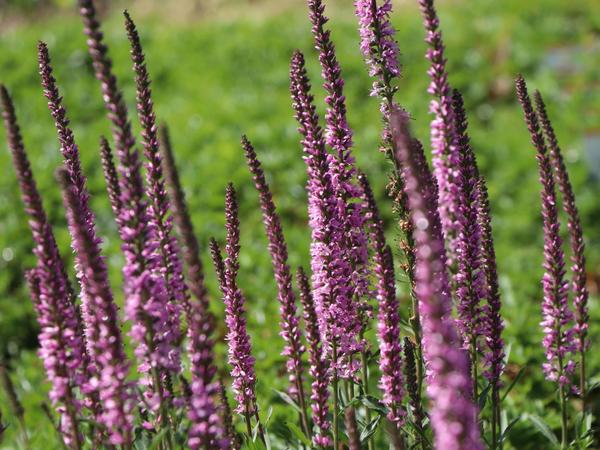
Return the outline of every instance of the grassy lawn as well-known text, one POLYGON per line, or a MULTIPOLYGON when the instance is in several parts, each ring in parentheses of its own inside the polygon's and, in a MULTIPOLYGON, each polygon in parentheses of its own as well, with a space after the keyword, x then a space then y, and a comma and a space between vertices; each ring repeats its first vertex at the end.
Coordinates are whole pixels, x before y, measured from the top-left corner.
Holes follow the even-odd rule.
MULTIPOLYGON (((131 7, 145 46, 159 120, 169 124, 196 231, 204 247, 211 236, 224 240, 223 195, 226 183, 233 180, 240 194, 242 233, 241 285, 248 298, 249 326, 255 348, 261 403, 265 410, 272 404, 276 418, 281 402, 272 389, 285 386, 277 323, 278 305, 257 199, 239 144, 240 133, 247 133, 263 161, 283 221, 293 267, 308 266, 309 234, 306 223, 305 171, 288 91, 288 61, 295 47, 305 52, 320 106, 323 98, 316 55, 303 1, 243 1, 209 2, 196 11, 194 2, 184 2, 191 11, 186 18, 171 1, 160 7, 148 0, 131 7)), ((540 290, 542 238, 536 163, 512 84, 515 75, 523 72, 532 87, 544 92, 554 124, 566 156, 586 231, 591 288, 595 294, 600 280, 599 181, 585 155, 592 136, 600 134, 600 42, 600 7, 595 0, 568 2, 563 0, 441 1, 439 8, 448 53, 451 82, 465 94, 475 151, 490 188, 506 324, 506 340, 511 349, 506 382, 526 365, 526 374, 506 400, 508 420, 526 412, 541 415, 555 428, 560 424, 551 384, 544 382, 541 372, 540 290)), ((80 148, 102 236, 116 293, 120 291, 122 261, 116 229, 106 198, 98 154, 98 136, 110 133, 78 18, 68 6, 62 13, 29 22, 22 19, 0 31, 0 80, 12 91, 35 173, 64 255, 72 262, 60 196, 53 174, 61 159, 54 130, 38 81, 35 45, 40 38, 49 44, 55 70, 80 148)), ((46 398, 42 367, 35 357, 36 339, 35 319, 22 278, 22 271, 34 264, 30 237, 7 150, 0 151, 0 182, 0 351, 11 359, 17 386, 25 404, 34 447, 50 449, 50 428, 37 405, 46 398)), ((368 96, 371 85, 358 49, 358 35, 350 1, 335 1, 328 13, 345 79, 350 123, 355 133, 355 155, 361 168, 370 176, 387 222, 390 243, 395 240, 396 231, 384 191, 388 166, 377 148, 380 124, 377 100, 368 96)), ((413 114, 415 134, 427 143, 429 120, 424 35, 415 1, 398 1, 394 18, 405 71, 397 100, 413 114)), ((108 13, 104 28, 116 71, 130 108, 134 112, 134 87, 122 18, 117 7, 108 13)), ((544 449, 545 439, 523 419, 515 426, 510 445, 520 449, 544 449)), ((222 309, 208 252, 203 253, 215 311, 220 316, 222 309)), ((598 299, 591 299, 592 337, 600 340, 598 299)), ((0 448, 16 449, 14 423, 0 448)), ((600 357, 590 353, 590 374, 600 372, 600 357)), ((6 401, 0 392, 0 407, 7 418, 6 401)))

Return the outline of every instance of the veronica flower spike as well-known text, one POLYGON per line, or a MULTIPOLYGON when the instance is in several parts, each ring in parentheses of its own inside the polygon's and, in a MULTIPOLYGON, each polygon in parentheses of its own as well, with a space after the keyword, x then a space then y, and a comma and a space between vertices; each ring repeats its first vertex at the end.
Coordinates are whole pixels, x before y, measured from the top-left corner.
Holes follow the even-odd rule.
POLYGON ((431 124, 431 138, 433 170, 438 184, 439 194, 439 206, 444 236, 449 245, 449 264, 453 263, 455 248, 456 229, 455 216, 457 204, 456 194, 458 189, 455 185, 453 172, 458 167, 456 141, 454 126, 454 115, 452 105, 452 97, 446 65, 445 50, 441 32, 439 28, 439 20, 434 4, 434 0, 419 0, 419 5, 423 16, 426 33, 426 41, 429 46, 426 56, 430 63, 428 74, 431 79, 428 91, 433 97, 430 103, 430 111, 434 118, 431 124))
POLYGON ((80 332, 82 328, 81 319, 75 305, 75 299, 56 242, 52 228, 47 218, 25 149, 12 100, 5 86, 0 86, 0 100, 2 105, 4 124, 7 130, 8 144, 12 157, 33 240, 35 245, 33 251, 37 259, 37 267, 33 270, 36 290, 34 305, 39 326, 40 356, 43 361, 47 377, 51 384, 50 398, 59 411, 64 412, 68 418, 63 425, 65 443, 80 447, 78 426, 77 421, 81 406, 76 397, 76 388, 81 388, 89 381, 84 369, 86 354, 85 343, 80 332))
POLYGON ((467 356, 461 348, 459 337, 450 313, 452 307, 441 221, 437 207, 437 192, 424 155, 409 134, 406 114, 396 110, 392 115, 392 129, 395 145, 395 154, 404 168, 403 176, 407 190, 413 223, 416 248, 416 291, 423 320, 423 344, 428 380, 427 390, 431 403, 430 414, 436 448, 452 450, 484 450, 476 418, 477 410, 472 398, 472 384, 467 356))
POLYGON ((548 143, 550 159, 553 167, 555 180, 563 198, 563 208, 568 217, 568 227, 570 239, 572 264, 571 268, 572 278, 573 305, 576 317, 576 332, 578 340, 578 351, 580 355, 579 387, 581 396, 585 405, 586 389, 586 376, 585 355, 590 343, 587 336, 589 316, 587 304, 589 296, 589 292, 586 283, 586 268, 585 247, 580 216, 575 200, 575 196, 553 126, 549 119, 543 99, 539 91, 534 91, 534 98, 536 105, 536 111, 548 143))
POLYGON ((310 437, 308 418, 306 414, 306 403, 303 382, 303 369, 302 356, 305 350, 302 340, 302 334, 299 324, 300 319, 297 313, 296 299, 292 286, 292 276, 288 261, 288 252, 280 219, 275 206, 272 195, 261 165, 254 148, 246 136, 242 136, 242 144, 250 171, 252 173, 255 186, 258 191, 265 229, 269 242, 268 246, 278 288, 278 297, 280 305, 280 333, 286 344, 282 354, 287 358, 287 369, 290 381, 290 393, 298 400, 304 432, 310 437))
POLYGON ((526 123, 537 158, 542 189, 540 194, 541 198, 544 236, 544 274, 542 280, 543 293, 542 306, 542 320, 540 324, 544 333, 543 344, 547 358, 543 368, 547 379, 558 384, 562 424, 562 447, 566 448, 568 440, 567 398, 572 381, 571 377, 575 369, 575 363, 572 358, 577 346, 573 325, 574 317, 568 305, 568 283, 565 279, 565 264, 558 216, 555 186, 550 159, 537 117, 531 103, 524 78, 520 75, 516 81, 517 94, 523 110, 526 123))

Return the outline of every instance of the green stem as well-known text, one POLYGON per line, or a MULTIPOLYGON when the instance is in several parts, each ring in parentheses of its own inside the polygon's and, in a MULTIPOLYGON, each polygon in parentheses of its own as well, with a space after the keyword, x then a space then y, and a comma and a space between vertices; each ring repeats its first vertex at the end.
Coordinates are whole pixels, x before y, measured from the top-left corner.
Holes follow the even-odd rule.
POLYGON ((580 336, 580 363, 579 380, 580 396, 581 394, 582 406, 583 412, 585 412, 587 408, 586 401, 586 379, 585 350, 584 346, 585 342, 584 338, 580 336))
POLYGON ((338 377, 336 365, 337 359, 337 343, 334 341, 332 345, 332 359, 333 371, 332 378, 333 400, 333 438, 334 450, 339 450, 339 419, 338 412, 339 408, 338 387, 338 377))
MULTIPOLYGON (((368 361, 366 349, 361 352, 362 364, 362 377, 363 389, 364 395, 369 396, 369 384, 368 361)), ((366 416, 367 424, 371 424, 371 411, 367 407, 365 412, 366 416)), ((374 450, 373 436, 370 436, 367 442, 369 450, 374 450)))
POLYGON ((568 422, 567 409, 566 394, 563 386, 560 384, 559 390, 561 409, 561 449, 566 450, 568 447, 567 440, 568 442, 568 422))
POLYGON ((255 414, 255 418, 257 422, 259 438, 261 439, 262 443, 266 445, 266 441, 264 429, 260 420, 260 418, 257 404, 255 401, 254 408, 255 414))
POLYGON ((498 388, 494 387, 492 393, 492 403, 491 407, 492 415, 491 425, 492 439, 491 445, 492 450, 497 450, 497 415, 498 411, 497 406, 497 389, 498 388))
POLYGON ((296 386, 297 390, 300 409, 300 414, 301 424, 304 432, 310 441, 312 439, 312 434, 310 429, 307 411, 304 388, 302 377, 299 367, 296 370, 296 386))

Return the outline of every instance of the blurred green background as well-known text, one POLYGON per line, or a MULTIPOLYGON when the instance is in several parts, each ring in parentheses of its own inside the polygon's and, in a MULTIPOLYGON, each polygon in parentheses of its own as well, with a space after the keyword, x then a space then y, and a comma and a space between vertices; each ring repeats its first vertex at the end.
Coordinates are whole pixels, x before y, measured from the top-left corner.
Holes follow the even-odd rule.
MULTIPOLYGON (((210 236, 223 240, 223 193, 227 181, 234 181, 240 194, 242 233, 241 284, 247 295, 249 323, 257 359, 262 405, 281 403, 270 388, 285 386, 277 325, 278 305, 257 199, 239 144, 240 133, 247 133, 262 159, 285 227, 292 266, 308 265, 308 233, 306 221, 305 171, 288 92, 288 62, 295 47, 305 52, 319 108, 323 112, 318 63, 303 0, 138 0, 101 3, 105 35, 130 111, 134 111, 134 86, 120 10, 128 7, 138 25, 147 57, 159 120, 168 123, 197 233, 204 248, 210 236)), ((506 341, 510 348, 507 381, 526 365, 526 375, 507 399, 509 420, 526 411, 544 416, 553 428, 560 426, 552 388, 541 376, 540 290, 542 239, 536 162, 514 93, 513 78, 523 72, 531 88, 539 88, 545 96, 570 172, 586 231, 593 341, 600 336, 597 294, 600 281, 600 26, 600 4, 595 0, 476 0, 441 0, 438 5, 447 50, 451 83, 464 93, 471 125, 470 130, 481 168, 489 182, 506 323, 506 341)), ((65 258, 72 262, 59 192, 53 174, 61 160, 53 125, 39 86, 35 47, 40 38, 49 44, 56 75, 79 144, 116 293, 120 291, 122 259, 116 230, 105 193, 98 152, 98 137, 110 132, 73 0, 0 0, 0 80, 12 92, 35 175, 65 258)), ((0 351, 11 365, 18 391, 25 403, 35 448, 49 448, 49 427, 40 416, 38 404, 45 399, 46 386, 40 364, 35 355, 37 330, 34 315, 22 278, 23 269, 33 266, 32 245, 2 129, 0 163, 4 173, 0 178, 0 351)), ((369 96, 371 84, 358 48, 358 36, 351 0, 327 1, 330 23, 346 83, 349 119, 355 133, 355 156, 361 168, 369 174, 387 223, 390 242, 397 239, 389 202, 384 193, 388 167, 377 148, 380 123, 377 100, 369 96)), ((394 20, 405 70, 396 99, 413 114, 415 134, 428 143, 428 102, 424 34, 415 0, 394 1, 394 20)), ((543 448, 543 438, 522 420, 510 439, 513 448, 543 448)), ((217 315, 222 311, 207 251, 203 255, 217 315)), ((0 448, 16 448, 13 423, 0 448)), ((600 358, 591 351, 589 374, 599 374, 600 358)), ((0 407, 5 416, 10 415, 1 392, 0 407)))

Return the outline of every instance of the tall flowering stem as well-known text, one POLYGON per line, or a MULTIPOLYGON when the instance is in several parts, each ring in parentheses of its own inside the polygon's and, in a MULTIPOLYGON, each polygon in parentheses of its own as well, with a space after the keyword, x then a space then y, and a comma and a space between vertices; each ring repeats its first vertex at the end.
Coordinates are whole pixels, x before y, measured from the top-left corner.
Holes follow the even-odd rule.
POLYGON ((405 336, 403 345, 404 359, 404 370, 406 381, 406 388, 409 399, 409 403, 412 413, 414 426, 416 430, 416 444, 424 450, 425 444, 423 437, 425 428, 424 424, 426 416, 423 408, 417 368, 417 362, 415 352, 415 346, 409 338, 405 336))
POLYGON ((170 350, 170 372, 177 375, 181 369, 179 350, 180 332, 180 316, 182 308, 188 299, 188 293, 179 256, 179 248, 176 238, 172 234, 172 218, 169 214, 169 202, 164 183, 155 117, 151 95, 150 81, 138 32, 129 14, 125 12, 125 26, 131 45, 131 56, 136 82, 136 93, 138 117, 142 127, 142 142, 147 163, 146 195, 150 202, 148 206, 149 238, 152 243, 151 250, 156 261, 155 271, 161 275, 164 281, 169 301, 165 304, 167 318, 166 329, 163 337, 164 343, 170 350))
POLYGON ((255 360, 252 354, 252 349, 245 316, 245 298, 237 283, 237 279, 239 268, 239 251, 240 253, 238 206, 235 189, 232 184, 228 184, 226 191, 225 210, 227 237, 226 242, 226 257, 223 261, 216 243, 212 240, 211 251, 221 286, 225 308, 225 320, 227 328, 228 362, 232 368, 231 373, 233 380, 232 386, 236 397, 237 406, 235 411, 245 417, 248 435, 252 436, 251 416, 255 416, 259 429, 260 438, 265 442, 264 433, 259 417, 256 396, 256 385, 255 360))
POLYGON ((38 57, 40 73, 45 96, 48 100, 48 106, 55 123, 66 170, 61 176, 62 184, 68 183, 68 189, 65 188, 65 201, 73 248, 76 254, 77 268, 77 276, 81 285, 82 313, 88 353, 97 374, 93 384, 103 408, 101 415, 96 419, 107 428, 111 443, 129 445, 132 431, 131 400, 126 378, 129 368, 124 353, 120 330, 118 324, 117 310, 109 285, 107 269, 100 250, 101 241, 95 232, 95 218, 89 205, 89 194, 79 158, 79 151, 77 146, 53 75, 47 46, 41 41, 38 46, 38 57))
POLYGON ((213 382, 216 371, 212 335, 214 331, 214 317, 209 309, 208 292, 205 286, 203 269, 199 254, 199 247, 187 206, 183 189, 181 185, 167 128, 163 125, 161 132, 162 165, 172 201, 175 222, 183 245, 182 251, 188 270, 188 282, 195 299, 188 299, 183 305, 188 327, 188 353, 190 357, 192 377, 191 396, 188 415, 193 423, 188 443, 191 448, 228 448, 229 439, 224 438, 225 432, 213 398, 219 387, 213 382))
POLYGON ((372 95, 379 97, 381 101, 380 108, 384 125, 382 134, 381 151, 386 154, 393 166, 388 187, 388 194, 394 202, 394 209, 399 219, 399 226, 402 236, 399 242, 400 248, 405 258, 405 262, 402 266, 411 283, 412 310, 410 319, 410 323, 415 337, 417 357, 417 369, 421 380, 422 366, 421 328, 419 313, 414 293, 414 242, 412 236, 412 225, 407 204, 407 198, 402 181, 401 170, 393 154, 393 148, 390 127, 390 114, 392 110, 398 107, 394 101, 394 96, 398 89, 395 83, 401 76, 401 67, 399 61, 399 50, 390 16, 392 12, 392 0, 384 0, 379 6, 377 0, 355 0, 355 11, 359 21, 359 30, 361 38, 360 47, 368 67, 370 76, 376 79, 373 85, 372 95))
POLYGON ((124 351, 118 320, 117 309, 112 296, 108 279, 108 271, 100 251, 100 239, 96 236, 93 222, 89 221, 90 214, 86 214, 84 210, 85 206, 68 170, 60 170, 59 179, 63 191, 65 207, 77 263, 78 277, 82 283, 82 299, 88 313, 88 344, 90 353, 98 372, 97 378, 94 383, 103 406, 102 414, 98 419, 108 430, 110 443, 130 448, 132 437, 133 415, 132 417, 133 399, 127 379, 129 367, 124 351))
POLYGON ((302 333, 300 328, 295 296, 292 286, 292 276, 288 261, 288 252, 280 219, 275 206, 270 189, 254 148, 246 136, 242 136, 241 144, 244 150, 248 166, 253 176, 255 186, 258 191, 265 229, 269 243, 268 247, 270 252, 278 290, 278 298, 280 305, 280 333, 286 344, 282 353, 287 359, 287 369, 291 386, 290 391, 296 398, 300 407, 302 426, 307 436, 311 435, 306 410, 306 402, 303 383, 303 369, 302 356, 305 352, 305 348, 302 342, 302 333))
POLYGON ((524 78, 520 75, 516 81, 517 94, 523 110, 525 119, 536 154, 542 188, 541 195, 542 212, 544 231, 544 274, 542 280, 543 293, 541 326, 544 332, 543 344, 546 351, 546 362, 543 367, 547 379, 558 383, 562 417, 562 447, 566 449, 568 436, 567 396, 575 366, 572 356, 577 347, 574 328, 570 328, 574 318, 568 304, 568 283, 565 279, 564 257, 558 216, 555 186, 550 159, 539 124, 538 119, 531 103, 524 78))
POLYGON ((335 281, 333 273, 334 237, 340 226, 334 219, 336 214, 332 200, 335 196, 329 171, 328 158, 322 130, 310 90, 310 83, 306 72, 304 56, 297 50, 292 57, 290 68, 290 89, 296 118, 299 124, 299 131, 302 136, 302 145, 308 176, 307 186, 309 225, 311 229, 311 262, 313 286, 313 296, 324 352, 330 365, 333 400, 333 447, 338 448, 339 424, 338 382, 339 378, 337 363, 338 335, 333 331, 336 318, 334 306, 335 290, 335 281))
POLYGON ((332 148, 334 154, 328 158, 331 183, 335 194, 333 203, 340 223, 340 237, 333 242, 337 242, 336 257, 333 269, 338 280, 336 288, 338 294, 334 296, 337 307, 345 311, 345 320, 339 323, 340 328, 340 354, 343 378, 350 378, 358 368, 352 361, 353 354, 363 350, 362 333, 370 315, 369 306, 361 299, 368 291, 367 271, 368 265, 367 237, 364 231, 364 206, 361 200, 362 193, 355 180, 356 174, 355 162, 351 153, 352 141, 352 132, 347 122, 345 98, 343 91, 344 83, 333 43, 330 36, 330 31, 324 28, 329 19, 324 15, 324 6, 321 0, 308 0, 309 13, 316 47, 318 51, 322 70, 323 85, 327 93, 325 101, 327 105, 325 142, 332 148))
POLYGON ((117 170, 114 163, 114 159, 110 145, 106 138, 103 135, 100 139, 100 154, 102 163, 102 167, 107 187, 107 191, 112 210, 116 217, 119 217, 122 207, 122 197, 117 170))
POLYGON ((576 325, 575 329, 578 340, 577 350, 580 356, 579 384, 580 394, 585 406, 586 390, 586 378, 585 353, 589 347, 588 330, 589 315, 587 306, 589 294, 586 284, 586 270, 585 247, 581 222, 573 190, 554 129, 547 114, 546 107, 540 92, 535 90, 534 97, 538 117, 547 141, 550 159, 554 172, 554 177, 563 198, 563 208, 568 217, 568 225, 571 249, 571 260, 573 303, 575 313, 576 325))
POLYGON ((97 17, 95 8, 92 0, 78 0, 81 16, 84 26, 84 31, 89 54, 92 59, 95 75, 101 86, 101 91, 108 117, 112 124, 112 134, 117 156, 119 160, 119 172, 121 176, 121 189, 126 192, 125 196, 128 201, 128 207, 133 208, 137 205, 137 216, 129 219, 143 224, 145 203, 142 199, 143 195, 143 183, 140 171, 140 166, 138 154, 134 147, 135 141, 128 116, 127 107, 112 68, 112 62, 108 55, 108 49, 104 42, 100 21, 97 17))
POLYGON ((383 392, 383 402, 389 409, 388 419, 399 429, 404 423, 406 414, 402 405, 404 394, 404 385, 402 351, 400 341, 400 305, 396 295, 393 256, 390 248, 386 243, 383 228, 383 223, 379 213, 371 187, 365 175, 361 174, 359 178, 362 186, 369 215, 371 228, 371 239, 375 252, 374 256, 375 266, 374 271, 377 281, 378 319, 377 329, 380 352, 379 366, 381 371, 380 386, 383 392))
POLYGON ((467 129, 468 125, 462 97, 458 90, 453 91, 452 105, 455 121, 456 142, 458 153, 455 180, 457 189, 456 196, 457 203, 455 212, 456 226, 455 252, 456 256, 456 272, 454 276, 454 283, 456 291, 458 318, 457 323, 462 339, 464 348, 469 351, 473 380, 473 398, 478 399, 478 361, 480 338, 484 333, 482 301, 487 297, 487 285, 481 252, 481 229, 477 217, 478 194, 477 185, 479 178, 477 165, 467 129))
POLYGON ((85 368, 86 352, 85 343, 80 331, 82 326, 72 289, 38 190, 25 149, 12 100, 5 86, 0 86, 0 99, 4 124, 7 131, 8 145, 10 149, 26 212, 29 218, 29 225, 35 245, 33 251, 37 259, 37 266, 34 270, 39 295, 35 296, 34 305, 40 330, 39 336, 40 348, 39 353, 44 365, 47 377, 51 384, 50 399, 60 412, 65 412, 69 419, 64 422, 62 431, 68 444, 73 443, 76 448, 80 447, 77 417, 81 406, 76 398, 76 388, 82 388, 89 380, 85 368))
MULTIPOLYGON (((170 340, 171 326, 166 315, 168 298, 162 277, 155 273, 156 258, 152 256, 154 249, 150 236, 149 221, 138 152, 134 147, 135 141, 128 116, 127 108, 112 69, 112 65, 92 0, 80 0, 79 5, 89 52, 92 60, 96 77, 100 82, 102 94, 108 117, 112 124, 112 133, 118 165, 113 170, 106 151, 102 151, 103 161, 112 208, 115 214, 125 260, 123 268, 126 316, 134 324, 129 334, 137 343, 135 353, 138 359, 140 371, 144 374, 154 371, 153 379, 162 378, 161 373, 173 366, 173 361, 170 340)), ((164 395, 162 383, 143 380, 143 384, 153 384, 152 391, 145 391, 147 401, 153 409, 164 395)))
POLYGON ((416 248, 416 290, 423 321, 423 343, 428 379, 427 391, 431 401, 431 421, 435 436, 435 447, 447 449, 483 449, 476 417, 477 409, 472 400, 471 381, 467 356, 460 347, 460 340, 451 315, 451 299, 441 221, 437 207, 437 192, 424 155, 410 138, 406 114, 396 110, 392 115, 392 130, 395 146, 395 154, 404 168, 403 175, 411 210, 416 248))
POLYGON ((297 272, 297 283, 300 294, 300 299, 303 309, 303 316, 308 344, 309 362, 310 365, 309 372, 313 379, 311 386, 311 404, 313 420, 318 428, 319 433, 313 437, 313 442, 318 446, 323 448, 331 446, 331 440, 329 436, 329 432, 331 425, 328 417, 329 411, 328 401, 329 397, 328 387, 329 385, 328 362, 324 353, 318 326, 318 320, 314 302, 308 278, 302 268, 299 268, 297 272))
POLYGON ((448 79, 442 34, 439 28, 439 20, 434 4, 434 0, 419 0, 419 5, 423 16, 426 33, 426 41, 429 46, 426 56, 430 63, 428 74, 431 79, 428 91, 434 98, 430 101, 430 111, 434 116, 431 126, 431 137, 433 170, 439 188, 439 206, 444 236, 448 243, 450 262, 452 264, 456 248, 455 241, 457 232, 455 218, 457 203, 457 188, 454 173, 459 164, 457 160, 458 156, 454 126, 455 119, 452 104, 452 95, 448 79))
POLYGON ((497 431, 500 430, 501 406, 499 393, 502 385, 501 378, 504 368, 504 362, 505 354, 502 333, 504 329, 504 325, 501 315, 501 301, 491 221, 491 210, 489 202, 487 186, 484 179, 480 176, 477 186, 477 218, 481 231, 481 238, 482 260, 487 283, 487 304, 484 308, 484 332, 486 347, 484 360, 486 367, 484 374, 492 386, 492 442, 494 447, 497 441, 497 431))

